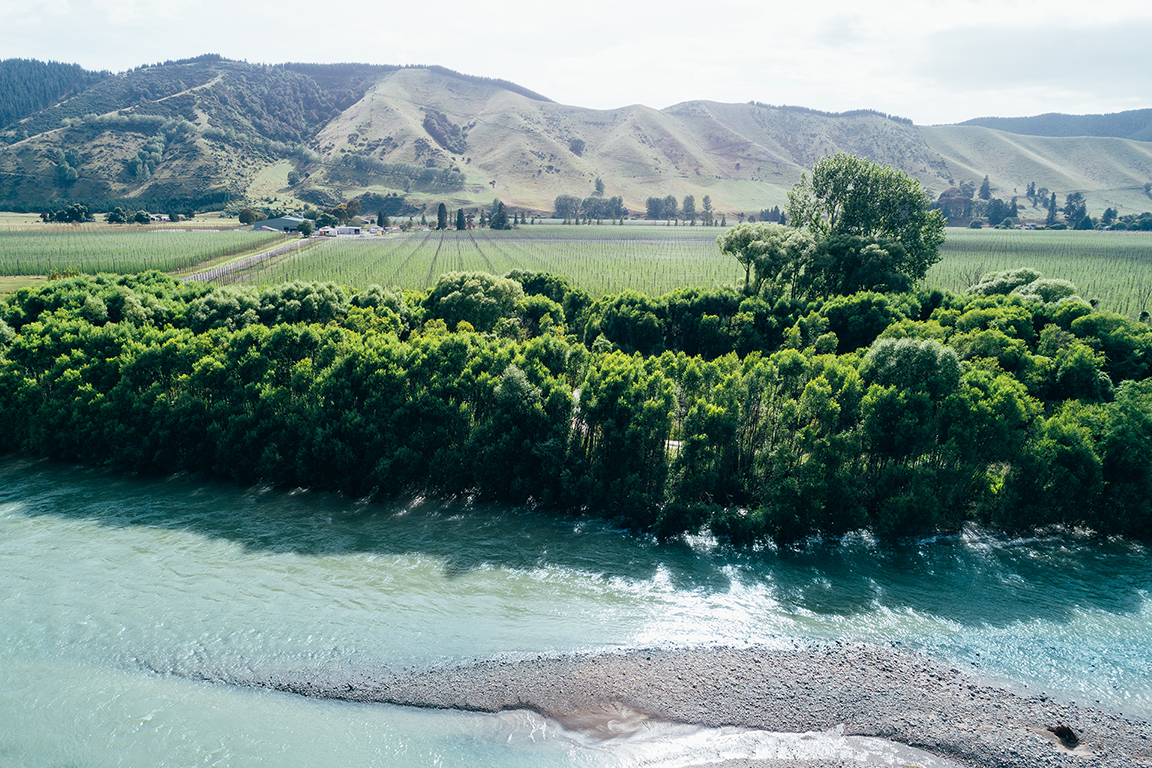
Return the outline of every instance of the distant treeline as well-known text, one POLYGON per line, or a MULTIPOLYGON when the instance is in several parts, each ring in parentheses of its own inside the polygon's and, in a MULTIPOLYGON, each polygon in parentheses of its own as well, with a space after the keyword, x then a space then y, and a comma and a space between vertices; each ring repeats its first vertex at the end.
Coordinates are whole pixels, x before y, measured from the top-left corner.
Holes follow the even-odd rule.
POLYGON ((212 211, 224 209, 232 194, 226 190, 213 190, 194 195, 165 196, 162 189, 155 189, 152 194, 139 197, 89 199, 77 200, 66 198, 35 201, 25 201, 17 199, 0 200, 0 204, 6 210, 21 213, 40 213, 63 209, 75 204, 80 204, 94 212, 108 212, 118 208, 129 210, 142 210, 159 213, 177 212, 183 214, 194 212, 212 211))
POLYGON ((758 107, 783 111, 788 111, 830 118, 844 118, 876 116, 907 125, 914 125, 913 121, 909 118, 902 117, 870 109, 862 109, 839 112, 828 112, 805 107, 784 105, 774 105, 761 103, 757 101, 748 101, 749 104, 758 107))
POLYGON ((560 195, 554 199, 554 213, 555 217, 567 220, 583 219, 588 220, 618 219, 628 216, 628 211, 624 204, 621 196, 606 197, 598 196, 590 196, 583 199, 573 195, 560 195))
POLYGON ((0 449, 159 473, 190 470, 243 482, 269 481, 377 498, 411 492, 461 494, 617 519, 665 537, 704 527, 737 543, 772 538, 782 543, 868 528, 884 538, 956 529, 969 520, 1011 531, 1055 524, 1152 539, 1152 328, 1067 297, 1067 287, 1015 273, 991 277, 969 296, 946 293, 860 294, 806 302, 730 291, 685 290, 656 299, 629 292, 595 301, 560 278, 530 273, 445 275, 427 294, 397 294, 375 287, 356 293, 331 284, 294 284, 258 289, 215 288, 152 274, 67 278, 22 290, 0 302, 0 449))

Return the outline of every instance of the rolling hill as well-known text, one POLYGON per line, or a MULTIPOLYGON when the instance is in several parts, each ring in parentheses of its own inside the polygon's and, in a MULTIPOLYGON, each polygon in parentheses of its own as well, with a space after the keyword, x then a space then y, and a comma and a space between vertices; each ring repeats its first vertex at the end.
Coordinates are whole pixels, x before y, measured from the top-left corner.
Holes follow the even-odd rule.
POLYGON ((691 101, 659 110, 639 105, 604 111, 564 105, 506 81, 472 77, 438 67, 294 64, 254 65, 209 55, 112 74, 53 68, 54 82, 33 88, 37 70, 23 64, 24 78, 0 78, 0 104, 19 86, 28 95, 0 127, 0 209, 37 210, 77 200, 103 211, 116 204, 158 210, 211 209, 236 201, 290 209, 307 203, 328 205, 368 192, 419 207, 444 201, 452 207, 486 204, 496 197, 523 211, 549 212, 557 195, 592 196, 597 178, 633 212, 643 212, 648 196, 709 196, 718 212, 756 211, 785 203, 787 191, 819 157, 842 150, 903 169, 936 194, 967 179, 978 183, 987 173, 997 195, 1007 198, 1031 182, 1056 192, 1083 191, 1093 211, 1112 205, 1127 214, 1152 207, 1142 185, 1152 179, 1152 143, 1114 137, 1036 137, 978 125, 922 127, 869 110, 834 115, 801 108, 691 101))

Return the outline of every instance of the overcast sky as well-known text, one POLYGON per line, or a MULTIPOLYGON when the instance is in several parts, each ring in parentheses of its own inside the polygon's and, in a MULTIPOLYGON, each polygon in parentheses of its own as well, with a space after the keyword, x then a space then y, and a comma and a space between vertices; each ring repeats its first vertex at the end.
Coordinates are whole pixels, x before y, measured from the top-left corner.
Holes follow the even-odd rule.
POLYGON ((199 0, 0 0, 0 56, 75 62, 87 68, 120 71, 142 64, 212 53, 253 62, 359 62, 385 64, 439 64, 464 73, 511 80, 562 103, 594 108, 612 108, 638 103, 658 108, 693 99, 799 105, 829 111, 869 108, 911 118, 918 124, 953 123, 980 116, 1022 116, 1047 112, 1100 113, 1152 107, 1152 4, 1146 0, 952 0, 930 4, 924 0, 834 0, 782 3, 760 0, 726 0, 691 4, 586 0, 569 4, 521 0, 384 4, 199 0))

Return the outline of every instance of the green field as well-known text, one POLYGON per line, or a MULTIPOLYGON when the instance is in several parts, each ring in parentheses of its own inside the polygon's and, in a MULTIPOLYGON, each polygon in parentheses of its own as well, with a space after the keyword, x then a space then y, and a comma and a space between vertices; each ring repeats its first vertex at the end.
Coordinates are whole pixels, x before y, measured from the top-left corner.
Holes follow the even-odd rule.
MULTIPOLYGON (((502 274, 519 269, 562 274, 597 297, 630 289, 656 296, 687 285, 708 288, 740 282, 743 272, 733 259, 720 254, 715 238, 722 230, 710 227, 529 225, 513 231, 417 232, 372 238, 331 240, 234 274, 230 280, 260 285, 296 281, 333 281, 359 288, 372 284, 419 289, 430 287, 441 273, 463 270, 502 274)), ((1071 280, 1085 299, 1097 299, 1100 307, 1135 317, 1152 306, 1152 237, 1150 233, 949 229, 940 262, 928 274, 927 285, 961 292, 986 272, 1031 266, 1047 277, 1071 280)), ((54 270, 130 272, 152 269, 176 272, 275 246, 283 236, 242 231, 132 230, 96 227, 26 228, 0 229, 0 276, 44 275, 54 270)), ((12 285, 0 280, 0 291, 12 285)))
POLYGON ((1152 309, 1152 234, 1141 232, 1105 232, 998 230, 950 230, 941 252, 941 261, 928 273, 927 284, 962 292, 984 273, 1022 267, 1034 268, 1046 277, 1066 279, 1075 284, 1083 298, 1099 300, 1099 307, 1135 317, 1142 311, 1152 309))
MULTIPOLYGON (((472 270, 503 274, 516 268, 564 275, 596 296, 632 289, 655 296, 683 286, 712 287, 739 282, 743 273, 733 259, 721 254, 716 243, 717 228, 692 227, 535 225, 508 232, 420 232, 361 240, 341 239, 278 261, 267 262, 235 279, 260 285, 297 280, 330 280, 358 287, 374 284, 421 289, 429 287, 441 273, 458 270, 472 270)), ((1097 299, 1101 307, 1133 316, 1152 306, 1152 236, 1146 233, 949 229, 941 260, 928 274, 927 285, 962 291, 987 272, 1029 266, 1049 277, 1067 279, 1076 284, 1085 299, 1097 299)))
POLYGON ((563 275, 596 296, 630 289, 657 296, 683 286, 713 287, 736 282, 744 273, 733 259, 721 254, 715 240, 721 229, 703 227, 530 225, 513 231, 421 232, 373 238, 338 240, 284 259, 262 264, 258 269, 236 276, 239 281, 261 284, 300 280, 330 280, 356 287, 378 284, 395 287, 423 289, 432 285, 440 274, 452 271, 482 271, 501 275, 517 268, 563 275))
POLYGON ((128 273, 154 269, 169 272, 184 270, 196 265, 270 247, 286 237, 275 233, 243 231, 182 231, 170 229, 133 229, 74 227, 60 226, 41 229, 27 228, 0 230, 0 276, 44 275, 56 270, 61 272, 73 270, 86 275, 101 272, 128 273))

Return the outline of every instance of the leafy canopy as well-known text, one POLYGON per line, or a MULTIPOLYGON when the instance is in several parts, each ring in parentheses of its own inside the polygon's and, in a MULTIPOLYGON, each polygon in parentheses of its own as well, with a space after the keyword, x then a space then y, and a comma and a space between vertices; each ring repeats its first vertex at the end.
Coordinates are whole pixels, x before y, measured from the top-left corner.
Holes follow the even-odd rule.
POLYGON ((895 240, 905 249, 908 257, 905 262, 908 277, 915 281, 922 279, 929 268, 939 260, 939 248, 944 240, 945 217, 937 210, 928 210, 931 200, 918 181, 895 169, 844 152, 820 159, 813 168, 811 178, 805 173, 789 193, 788 220, 792 226, 806 228, 817 237, 858 236, 895 240))

